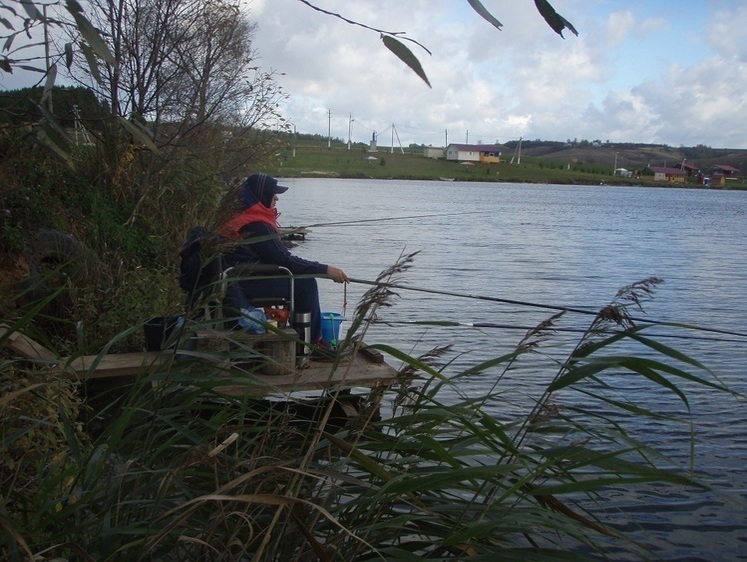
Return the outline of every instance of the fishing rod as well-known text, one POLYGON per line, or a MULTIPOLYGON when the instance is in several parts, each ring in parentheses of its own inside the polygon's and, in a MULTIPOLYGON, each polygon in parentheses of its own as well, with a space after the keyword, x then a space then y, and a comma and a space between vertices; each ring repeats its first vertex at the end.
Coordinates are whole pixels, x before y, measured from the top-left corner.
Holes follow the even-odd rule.
MULTIPOLYGON (((391 289, 404 290, 462 298, 527 307, 596 316, 598 311, 581 308, 530 302, 504 298, 434 289, 429 289, 389 283, 384 283, 354 278, 349 278, 351 283, 375 286, 384 286, 391 289)), ((675 326, 699 330, 707 332, 747 338, 747 333, 726 330, 679 323, 660 321, 634 317, 629 317, 631 321, 653 325, 675 326)))
MULTIPOLYGON (((536 326, 525 326, 513 324, 506 324, 482 322, 433 321, 403 320, 385 320, 377 319, 372 322, 373 324, 394 325, 410 325, 444 327, 464 327, 480 329, 491 329, 518 330, 526 332, 536 329, 536 326)), ((723 338, 683 335, 685 334, 673 334, 649 333, 648 336, 660 338, 691 339, 701 341, 713 341, 723 343, 742 343, 742 340, 723 338)), ((579 334, 587 333, 590 330, 583 328, 573 328, 553 327, 551 331, 579 334)), ((607 330, 606 333, 622 333, 621 331, 611 330, 607 330)))
POLYGON ((415 219, 441 217, 451 217, 467 215, 474 216, 474 215, 491 213, 494 211, 467 211, 469 212, 449 213, 439 213, 415 215, 391 217, 385 217, 364 219, 360 219, 345 221, 317 223, 308 225, 298 228, 310 228, 336 226, 349 226, 366 223, 375 222, 384 222, 415 219))

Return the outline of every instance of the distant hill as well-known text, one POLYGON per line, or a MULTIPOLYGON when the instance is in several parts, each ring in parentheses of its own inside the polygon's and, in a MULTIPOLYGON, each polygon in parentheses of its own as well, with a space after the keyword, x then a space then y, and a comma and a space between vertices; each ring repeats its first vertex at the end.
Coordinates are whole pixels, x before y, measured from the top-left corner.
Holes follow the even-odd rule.
MULTIPOLYGON (((641 169, 649 165, 656 166, 673 166, 685 160, 689 164, 697 166, 705 172, 714 164, 725 164, 738 168, 744 175, 747 162, 747 150, 729 149, 715 149, 701 145, 694 147, 682 147, 676 148, 659 145, 653 145, 626 143, 604 143, 600 145, 584 141, 577 143, 564 143, 548 141, 522 141, 521 155, 525 156, 565 162, 614 166, 617 153, 617 166, 632 170, 641 169)), ((511 152, 502 156, 507 160, 516 152, 517 140, 505 144, 511 152)))
MULTIPOLYGON (((585 164, 608 167, 611 172, 616 162, 618 168, 625 168, 633 171, 642 169, 648 166, 672 167, 684 160, 691 165, 697 166, 707 175, 714 164, 724 164, 738 168, 740 177, 747 176, 747 150, 722 148, 714 148, 704 145, 698 145, 694 147, 672 147, 664 145, 637 143, 612 143, 608 141, 566 141, 522 140, 521 157, 545 159, 574 165, 585 164)), ((327 137, 323 135, 299 133, 294 137, 299 146, 310 146, 322 149, 327 148, 329 142, 334 147, 345 147, 347 143, 344 139, 327 137)), ((503 147, 502 160, 506 162, 516 155, 518 140, 497 144, 503 147)), ((405 150, 412 154, 422 154, 427 146, 423 144, 410 144, 405 150)), ((369 144, 358 142, 352 145, 357 150, 367 150, 369 144)), ((378 148, 380 152, 387 153, 391 147, 380 144, 378 148)), ((290 144, 293 138, 290 134, 284 136, 290 144)), ((402 147, 395 147, 398 152, 402 147)))

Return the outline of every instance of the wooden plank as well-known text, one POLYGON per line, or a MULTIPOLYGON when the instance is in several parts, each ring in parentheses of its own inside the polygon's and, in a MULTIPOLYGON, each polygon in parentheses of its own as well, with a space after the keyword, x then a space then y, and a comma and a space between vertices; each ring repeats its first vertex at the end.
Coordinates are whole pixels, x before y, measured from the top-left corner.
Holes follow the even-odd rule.
POLYGON ((173 352, 169 354, 158 352, 145 352, 117 354, 83 356, 72 359, 68 358, 61 358, 44 346, 27 336, 19 332, 8 333, 9 329, 7 325, 0 323, 0 337, 7 336, 5 346, 15 353, 25 358, 41 360, 56 363, 64 368, 71 370, 81 377, 96 378, 103 378, 121 376, 132 376, 138 373, 144 368, 159 364, 163 364, 173 359, 173 352), (94 366, 94 370, 89 373, 94 366))
POLYGON ((7 336, 5 342, 5 346, 20 356, 31 359, 36 359, 53 360, 58 357, 50 350, 41 344, 19 332, 15 331, 9 333, 9 327, 5 324, 0 324, 0 338, 7 336))
POLYGON ((250 345, 261 355, 268 358, 260 369, 265 375, 278 375, 292 373, 296 370, 296 341, 298 337, 296 331, 291 328, 281 328, 279 333, 269 331, 264 334, 252 334, 236 330, 214 329, 199 329, 195 335, 198 345, 206 343, 220 344, 232 341, 239 342, 250 345))
POLYGON ((72 359, 64 359, 60 362, 83 377, 90 379, 97 379, 124 376, 133 376, 152 366, 165 364, 174 360, 174 351, 169 352, 141 352, 85 356, 72 359))
POLYGON ((264 334, 253 334, 238 330, 231 330, 220 328, 203 328, 195 331, 195 336, 199 342, 208 341, 218 342, 231 340, 251 343, 255 343, 263 341, 284 341, 293 340, 298 337, 296 331, 291 328, 279 328, 280 333, 269 331, 264 334))
MULTIPOLYGON (((286 394, 294 392, 329 390, 337 388, 391 386, 397 384, 397 371, 385 362, 380 354, 360 353, 344 358, 336 365, 326 362, 310 361, 308 368, 293 369, 283 353, 277 356, 280 360, 277 374, 258 373, 254 370, 247 371, 247 384, 221 386, 217 390, 229 395, 265 396, 269 394, 286 394)), ((0 337, 7 335, 5 345, 14 352, 26 358, 56 361, 59 365, 83 378, 92 379, 133 376, 151 367, 165 365, 174 360, 174 350, 84 356, 73 358, 60 358, 39 343, 17 332, 8 333, 8 327, 0 324, 0 337)), ((263 336, 238 336, 254 342, 263 341, 267 343, 276 342, 283 345, 289 343, 285 335, 267 334, 263 336)), ((224 339, 226 334, 211 331, 198 336, 207 339, 224 339)), ((216 367, 214 377, 226 372, 216 367)), ((234 372, 239 371, 238 366, 234 366, 234 372)))
POLYGON ((276 393, 284 394, 307 391, 330 390, 338 388, 388 386, 397 385, 397 371, 385 362, 373 362, 358 354, 353 358, 348 358, 335 367, 332 363, 324 363, 312 361, 309 367, 301 369, 294 373, 281 375, 267 375, 252 373, 247 375, 247 384, 219 386, 216 391, 234 396, 245 395, 261 396, 276 393))

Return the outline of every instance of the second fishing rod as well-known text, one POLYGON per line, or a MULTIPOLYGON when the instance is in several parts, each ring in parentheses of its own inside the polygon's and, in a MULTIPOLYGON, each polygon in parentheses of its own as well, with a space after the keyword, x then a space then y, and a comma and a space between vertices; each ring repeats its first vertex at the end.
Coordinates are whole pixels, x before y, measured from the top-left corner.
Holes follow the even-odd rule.
MULTIPOLYGON (((443 290, 411 286, 394 283, 386 283, 356 278, 349 278, 349 282, 359 284, 373 286, 383 286, 390 289, 409 291, 490 302, 525 307, 579 314, 591 316, 596 316, 600 311, 576 307, 532 302, 506 298, 443 290)), ((682 323, 655 320, 631 316, 629 319, 640 324, 679 327, 732 336, 747 338, 747 333, 682 323)))

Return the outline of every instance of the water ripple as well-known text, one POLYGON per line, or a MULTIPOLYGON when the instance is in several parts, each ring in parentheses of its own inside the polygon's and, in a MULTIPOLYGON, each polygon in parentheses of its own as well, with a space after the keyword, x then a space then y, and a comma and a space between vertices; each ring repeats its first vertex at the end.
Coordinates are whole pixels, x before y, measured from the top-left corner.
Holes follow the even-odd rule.
MULTIPOLYGON (((404 281, 415 287, 596 310, 606 305, 620 288, 653 275, 665 279, 652 301, 643 304, 649 318, 747 333, 747 193, 701 190, 459 183, 308 179, 284 181, 294 187, 279 202, 284 218, 296 225, 381 218, 381 223, 367 222, 355 227, 314 228, 310 238, 295 250, 304 257, 338 265, 353 277, 372 280, 404 251, 422 250, 404 281), (392 221, 393 216, 423 216, 418 220, 392 221)), ((653 560, 746 560, 747 544, 747 410, 744 399, 678 381, 689 394, 689 409, 670 392, 626 375, 609 378, 619 395, 651 410, 681 417, 685 424, 628 418, 608 408, 599 412, 620 417, 634 434, 666 453, 676 465, 689 467, 690 422, 695 430, 695 471, 716 490, 675 493, 669 488, 610 489, 595 510, 649 549, 653 560)), ((525 334, 521 329, 434 328, 396 324, 398 320, 439 320, 533 326, 550 316, 553 311, 445 296, 403 291, 397 305, 380 313, 392 325, 375 327, 366 335, 369 342, 395 343, 399 348, 417 355, 441 344, 453 344, 451 373, 512 350, 525 334)), ((721 381, 747 396, 747 344, 744 338, 697 333, 693 339, 661 340, 706 363, 721 381)), ((555 373, 530 357, 500 380, 501 401, 488 407, 490 414, 508 421, 524 414, 555 373)), ((498 368, 462 382, 458 392, 482 397, 502 373, 498 368)), ((578 334, 559 331, 546 353, 560 362, 575 345, 578 334)), ((343 305, 339 286, 321 282, 322 301, 330 311, 343 305)), ((565 315, 562 327, 584 330, 592 319, 577 315, 565 315)), ((352 306, 368 287, 351 284, 347 297, 352 306)), ((637 558, 611 544, 610 551, 615 560, 637 558)), ((571 392, 562 394, 568 406, 587 405, 571 392)))

